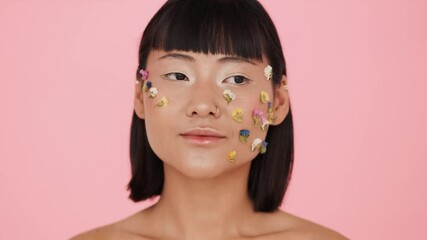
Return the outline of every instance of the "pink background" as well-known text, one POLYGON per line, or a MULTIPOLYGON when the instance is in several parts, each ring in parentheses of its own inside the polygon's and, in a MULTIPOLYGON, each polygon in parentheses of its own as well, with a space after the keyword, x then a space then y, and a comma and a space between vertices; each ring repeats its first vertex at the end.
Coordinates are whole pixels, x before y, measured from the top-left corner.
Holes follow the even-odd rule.
MULTIPOLYGON (((418 0, 363 0, 353 1, 331 0, 315 1, 311 0, 283 1, 263 0, 280 32, 288 64, 290 90, 295 120, 296 160, 293 178, 283 209, 337 230, 353 239, 426 239, 425 224, 427 193, 427 93, 427 1, 418 0)), ((112 0, 58 1, 0 0, 0 239, 65 239, 79 232, 119 220, 147 206, 148 202, 135 204, 127 199, 126 185, 130 175, 128 152, 130 123, 133 104, 134 72, 137 65, 137 49, 142 30, 163 1, 124 1, 112 0)))

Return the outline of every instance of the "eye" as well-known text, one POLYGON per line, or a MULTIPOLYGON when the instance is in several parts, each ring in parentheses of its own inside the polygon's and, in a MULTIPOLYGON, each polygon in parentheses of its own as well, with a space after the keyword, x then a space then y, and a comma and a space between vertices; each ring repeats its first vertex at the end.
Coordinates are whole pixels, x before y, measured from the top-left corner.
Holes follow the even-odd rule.
POLYGON ((249 79, 245 77, 240 75, 238 75, 229 77, 227 79, 223 80, 227 83, 238 85, 243 85, 249 83, 250 81, 249 79))
POLYGON ((185 81, 183 80, 188 81, 188 80, 187 76, 181 73, 175 72, 171 73, 169 73, 162 76, 165 78, 170 80, 185 81))

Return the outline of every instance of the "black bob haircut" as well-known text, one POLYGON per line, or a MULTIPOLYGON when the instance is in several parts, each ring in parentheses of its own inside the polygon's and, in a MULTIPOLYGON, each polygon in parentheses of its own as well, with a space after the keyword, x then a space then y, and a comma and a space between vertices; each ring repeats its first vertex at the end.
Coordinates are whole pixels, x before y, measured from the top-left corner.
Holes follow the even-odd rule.
MULTIPOLYGON (((149 52, 156 49, 167 51, 179 50, 210 54, 218 54, 233 55, 245 58, 261 60, 264 55, 273 69, 273 87, 277 87, 280 83, 282 76, 286 76, 286 67, 283 52, 278 34, 273 22, 261 4, 255 0, 168 0, 158 11, 151 20, 144 31, 139 48, 139 63, 136 75, 137 80, 141 80, 140 70, 145 69, 149 52)), ((292 171, 294 150, 292 114, 290 110, 283 122, 276 126, 270 126, 265 140, 269 143, 267 152, 262 155, 258 155, 251 163, 248 183, 247 187, 249 196, 256 212, 272 212, 278 209, 282 202, 289 183, 292 171)), ((162 194, 164 180, 163 163, 153 151, 148 142, 144 120, 139 118, 134 111, 132 120, 130 142, 130 153, 132 176, 128 185, 130 192, 129 198, 135 202, 142 201, 162 194)))

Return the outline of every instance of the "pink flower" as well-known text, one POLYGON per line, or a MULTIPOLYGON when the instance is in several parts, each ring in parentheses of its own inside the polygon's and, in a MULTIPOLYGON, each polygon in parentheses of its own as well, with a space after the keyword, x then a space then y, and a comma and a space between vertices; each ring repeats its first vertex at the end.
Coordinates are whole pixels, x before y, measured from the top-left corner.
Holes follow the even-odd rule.
POLYGON ((148 75, 149 75, 148 71, 147 71, 143 69, 142 68, 139 72, 141 75, 143 80, 144 80, 148 79, 148 75))

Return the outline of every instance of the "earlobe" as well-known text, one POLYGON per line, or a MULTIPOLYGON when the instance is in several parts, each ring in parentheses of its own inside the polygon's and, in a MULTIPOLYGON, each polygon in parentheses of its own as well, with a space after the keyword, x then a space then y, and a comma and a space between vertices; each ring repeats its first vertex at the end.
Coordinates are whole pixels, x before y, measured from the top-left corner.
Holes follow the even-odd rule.
POLYGON ((137 115, 140 119, 144 119, 145 117, 144 110, 144 106, 142 90, 142 82, 137 81, 135 85, 135 91, 134 106, 134 110, 137 115))
POLYGON ((286 117, 289 112, 290 106, 289 96, 288 92, 287 81, 287 77, 283 75, 280 83, 274 90, 274 106, 273 104, 274 113, 276 116, 276 121, 271 125, 277 125, 281 123, 286 117))

